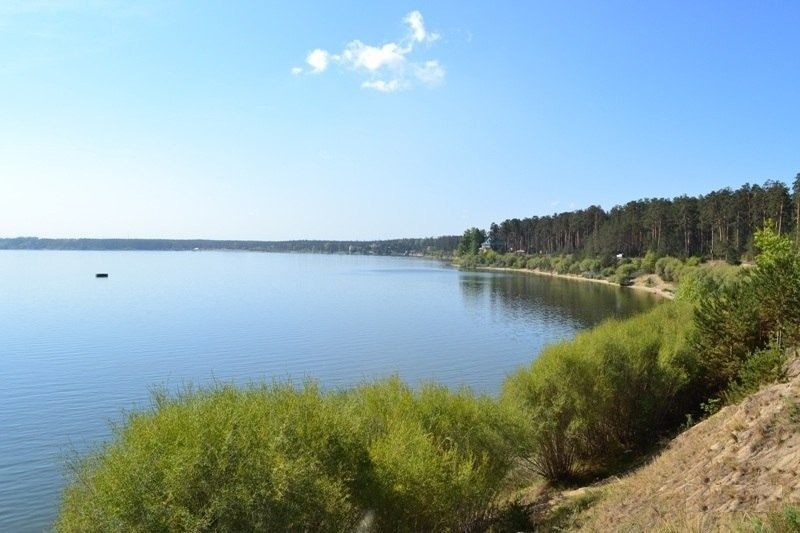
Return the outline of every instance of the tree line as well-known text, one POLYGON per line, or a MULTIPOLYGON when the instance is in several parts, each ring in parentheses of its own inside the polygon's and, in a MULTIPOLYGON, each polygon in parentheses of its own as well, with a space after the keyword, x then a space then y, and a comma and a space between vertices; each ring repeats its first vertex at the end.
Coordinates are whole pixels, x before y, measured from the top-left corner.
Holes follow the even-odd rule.
POLYGON ((589 256, 606 256, 611 255, 642 256, 650 249, 658 254, 682 257, 698 256, 710 259, 726 259, 733 262, 754 255, 754 234, 767 220, 772 220, 779 235, 787 234, 800 242, 800 172, 790 188, 782 181, 768 180, 762 185, 745 184, 737 189, 725 188, 695 197, 684 195, 672 199, 648 198, 632 201, 606 211, 598 206, 550 215, 507 219, 498 224, 492 223, 488 232, 473 227, 465 231, 458 244, 458 254, 465 255, 477 252, 483 239, 489 238, 503 240, 508 251, 532 254, 553 254, 574 253, 589 256))
POLYGON ((38 250, 163 251, 221 250, 244 251, 349 254, 388 255, 425 255, 452 254, 459 240, 459 236, 442 236, 438 237, 392 239, 371 241, 336 241, 314 240, 270 241, 238 240, 171 239, 58 239, 30 237, 0 238, 0 250, 38 250))

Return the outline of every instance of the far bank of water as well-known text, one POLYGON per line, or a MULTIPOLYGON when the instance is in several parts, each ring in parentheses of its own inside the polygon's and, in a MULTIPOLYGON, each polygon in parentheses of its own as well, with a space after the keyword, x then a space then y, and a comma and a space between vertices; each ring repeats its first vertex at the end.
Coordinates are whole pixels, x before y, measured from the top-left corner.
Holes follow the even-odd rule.
POLYGON ((396 373, 411 384, 430 379, 455 387, 465 385, 481 392, 496 394, 507 372, 530 362, 546 343, 564 339, 611 316, 627 316, 653 306, 658 298, 614 287, 514 273, 461 272, 439 262, 417 258, 209 252, 100 252, 2 251, 0 261, 0 376, 0 531, 39 531, 51 525, 57 510, 65 457, 72 449, 79 451, 110 437, 108 421, 119 420, 120 410, 146 406, 153 384, 174 389, 188 383, 201 384, 216 380, 240 382, 314 377, 327 387, 349 386, 360 381, 396 373), (108 279, 95 279, 96 272, 109 272, 108 279))

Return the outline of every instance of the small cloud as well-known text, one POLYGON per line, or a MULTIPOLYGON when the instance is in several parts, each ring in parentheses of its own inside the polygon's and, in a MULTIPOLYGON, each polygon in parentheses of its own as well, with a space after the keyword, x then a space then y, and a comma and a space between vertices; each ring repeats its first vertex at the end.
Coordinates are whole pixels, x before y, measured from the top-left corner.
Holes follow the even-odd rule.
MULTIPOLYGON (((361 87, 389 93, 409 88, 414 80, 430 88, 442 83, 446 71, 437 60, 413 61, 411 57, 417 43, 432 43, 440 38, 439 34, 426 31, 422 14, 418 11, 413 11, 404 17, 403 22, 408 25, 409 31, 406 36, 396 42, 388 42, 378 46, 366 44, 358 39, 350 41, 340 54, 331 54, 327 50, 316 48, 306 56, 306 62, 311 68, 310 73, 318 74, 326 71, 331 63, 337 64, 352 71, 365 73, 369 78, 361 83, 361 87)), ((291 72, 296 75, 303 71, 296 66, 291 72)))
POLYGON ((420 81, 429 86, 435 86, 442 82, 446 72, 436 60, 426 61, 423 66, 417 66, 415 69, 415 75, 420 81))
POLYGON ((401 49, 394 43, 390 43, 386 44, 381 47, 375 47, 363 44, 361 41, 356 40, 348 44, 342 55, 343 62, 350 64, 355 68, 363 68, 369 71, 373 72, 385 66, 396 68, 404 63, 405 59, 401 49))
POLYGON ((555 200, 550 203, 551 207, 556 207, 560 204, 560 200, 555 200))
POLYGON ((323 72, 327 69, 329 61, 329 54, 327 51, 318 48, 309 53, 306 59, 306 63, 312 67, 312 73, 319 73, 323 72))
POLYGON ((302 73, 303 69, 300 67, 294 67, 291 69, 291 73, 294 75, 298 75, 302 73))
POLYGON ((361 87, 364 88, 373 89, 382 92, 393 92, 401 88, 401 82, 396 79, 388 82, 382 80, 366 81, 361 84, 361 87))

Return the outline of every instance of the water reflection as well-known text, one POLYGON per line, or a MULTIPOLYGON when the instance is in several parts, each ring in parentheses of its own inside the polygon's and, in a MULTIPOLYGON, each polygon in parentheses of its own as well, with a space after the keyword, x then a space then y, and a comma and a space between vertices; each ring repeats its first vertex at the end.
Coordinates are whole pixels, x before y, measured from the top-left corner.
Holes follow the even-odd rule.
POLYGON ((461 272, 460 285, 463 300, 466 306, 477 309, 488 304, 498 315, 509 316, 515 320, 545 321, 566 324, 579 329, 591 327, 612 316, 621 318, 647 310, 660 300, 656 295, 615 286, 554 277, 519 273, 477 272, 461 272))

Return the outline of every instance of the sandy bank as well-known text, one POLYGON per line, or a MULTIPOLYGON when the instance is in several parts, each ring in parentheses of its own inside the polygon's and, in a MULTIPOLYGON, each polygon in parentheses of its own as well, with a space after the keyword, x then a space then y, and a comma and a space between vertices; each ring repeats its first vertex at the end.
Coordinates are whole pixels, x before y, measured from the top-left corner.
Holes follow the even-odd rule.
MULTIPOLYGON (((668 299, 674 299, 674 292, 676 288, 674 284, 664 282, 661 278, 653 274, 645 274, 634 279, 632 285, 620 287, 650 293, 668 299)), ((476 267, 477 270, 513 272, 551 277, 603 284, 617 287, 621 285, 605 279, 593 279, 571 274, 560 274, 552 272, 538 270, 496 267, 476 267)))

